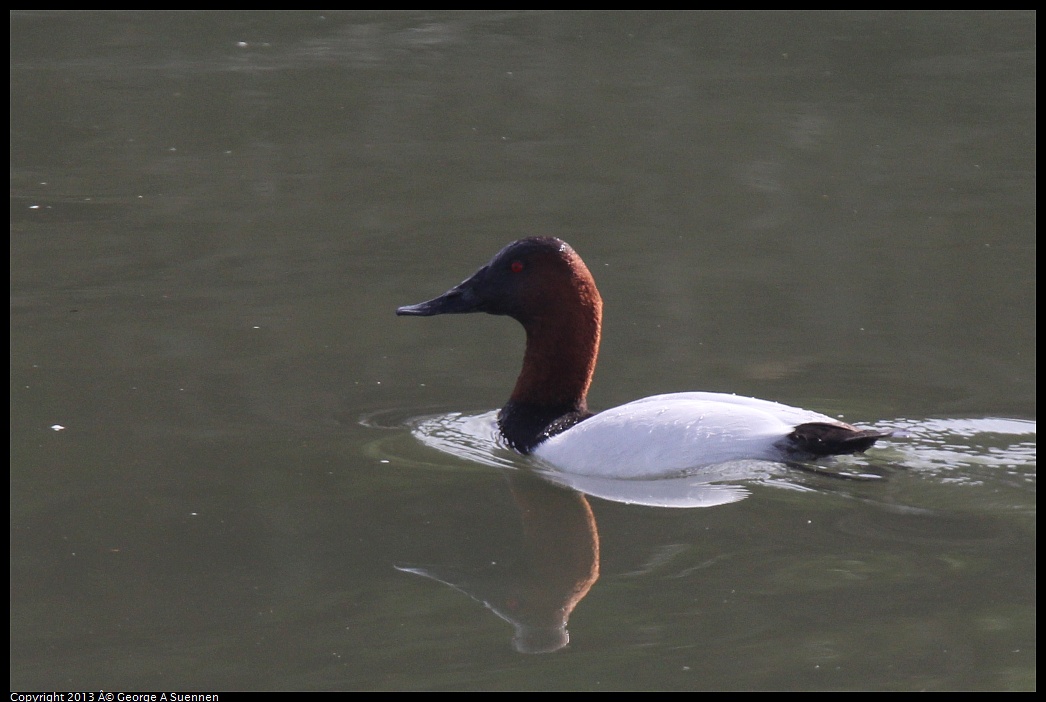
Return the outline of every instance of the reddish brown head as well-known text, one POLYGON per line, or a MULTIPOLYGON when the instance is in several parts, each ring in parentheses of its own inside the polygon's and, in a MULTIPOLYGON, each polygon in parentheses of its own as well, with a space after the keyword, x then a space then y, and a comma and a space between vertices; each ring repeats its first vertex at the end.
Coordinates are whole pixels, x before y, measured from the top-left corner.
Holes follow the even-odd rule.
POLYGON ((437 298, 415 305, 398 308, 397 314, 422 316, 476 312, 510 316, 522 324, 528 335, 523 367, 509 402, 503 412, 502 426, 511 443, 522 450, 529 450, 530 440, 516 440, 506 428, 504 416, 521 407, 536 412, 543 431, 553 421, 569 414, 577 421, 587 415, 586 397, 597 359, 600 338, 602 301, 589 270, 570 246, 557 238, 537 237, 519 240, 505 247, 486 265, 469 278, 437 298))

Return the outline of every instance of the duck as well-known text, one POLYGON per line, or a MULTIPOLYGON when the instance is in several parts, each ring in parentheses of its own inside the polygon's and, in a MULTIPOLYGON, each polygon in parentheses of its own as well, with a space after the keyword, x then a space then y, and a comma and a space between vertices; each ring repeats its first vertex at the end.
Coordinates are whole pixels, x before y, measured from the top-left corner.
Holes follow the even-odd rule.
POLYGON ((809 462, 832 456, 862 453, 893 432, 859 428, 820 413, 766 400, 714 392, 680 392, 647 397, 596 413, 590 411, 586 399, 596 366, 602 327, 602 299, 588 267, 570 245, 557 237, 530 237, 511 242, 471 276, 432 300, 397 308, 397 316, 429 316, 480 312, 511 317, 522 325, 527 335, 522 367, 509 399, 496 415, 497 427, 503 441, 518 453, 533 456, 556 471, 614 478, 653 478, 679 474, 733 461, 809 462))

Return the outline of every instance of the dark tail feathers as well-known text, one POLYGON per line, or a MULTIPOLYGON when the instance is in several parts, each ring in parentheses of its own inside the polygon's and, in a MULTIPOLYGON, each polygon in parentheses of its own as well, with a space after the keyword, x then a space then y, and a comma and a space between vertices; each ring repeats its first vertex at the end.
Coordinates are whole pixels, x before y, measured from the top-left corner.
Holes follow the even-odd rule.
POLYGON ((872 446, 879 439, 892 436, 893 432, 874 430, 861 430, 849 425, 815 422, 798 425, 785 439, 785 448, 790 451, 818 457, 862 453, 872 446))

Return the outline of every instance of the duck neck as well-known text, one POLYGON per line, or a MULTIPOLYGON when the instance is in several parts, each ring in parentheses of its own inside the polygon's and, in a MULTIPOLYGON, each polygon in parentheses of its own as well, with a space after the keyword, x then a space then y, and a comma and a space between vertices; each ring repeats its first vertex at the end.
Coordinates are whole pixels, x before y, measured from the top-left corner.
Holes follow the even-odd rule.
POLYGON ((585 287, 576 305, 566 309, 561 305, 547 315, 522 320, 527 338, 522 369, 510 398, 499 414, 499 424, 504 435, 512 446, 522 452, 527 453, 547 438, 563 431, 591 415, 587 409, 587 394, 597 361, 600 339, 602 302, 593 284, 585 287))

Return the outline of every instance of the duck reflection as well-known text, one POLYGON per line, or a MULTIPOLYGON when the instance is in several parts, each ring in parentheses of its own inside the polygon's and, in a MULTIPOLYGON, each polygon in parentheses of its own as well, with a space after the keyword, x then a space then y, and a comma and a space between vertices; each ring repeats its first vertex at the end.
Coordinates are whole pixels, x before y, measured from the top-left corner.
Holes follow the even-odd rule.
POLYGON ((570 615, 599 577, 599 532, 587 495, 615 502, 650 506, 689 508, 722 505, 743 499, 750 493, 742 486, 711 481, 754 477, 766 473, 766 463, 740 462, 724 465, 706 475, 653 480, 628 480, 568 474, 552 470, 508 470, 504 472, 521 519, 522 544, 518 556, 509 564, 494 564, 478 568, 450 566, 396 566, 400 570, 441 582, 477 600, 514 627, 513 648, 522 653, 545 653, 561 649, 570 641, 567 627, 570 615))
MULTIPOLYGON (((664 508, 708 507, 735 502, 750 495, 743 483, 765 479, 780 470, 781 465, 760 461, 737 461, 704 467, 699 473, 652 479, 625 479, 566 473, 532 460, 524 467, 518 454, 506 452, 497 440, 496 411, 475 415, 451 413, 413 419, 412 433, 421 443, 464 460, 494 467, 505 476, 521 520, 521 543, 508 558, 478 567, 462 565, 401 565, 396 568, 443 583, 479 601, 515 627, 513 646, 522 653, 554 652, 568 644, 567 623, 572 612, 597 580, 599 573, 599 531, 587 498, 591 496, 613 502, 664 508)), ((481 528, 470 522, 471 534, 478 534, 481 528)), ((463 543, 468 536, 452 540, 463 543)))
POLYGON ((399 570, 430 578, 450 586, 479 601, 514 627, 513 648, 522 653, 540 653, 556 651, 567 645, 569 638, 567 627, 570 615, 599 577, 599 538, 592 510, 584 494, 548 483, 528 474, 521 473, 509 477, 510 490, 522 519, 522 554, 514 566, 493 567, 485 572, 466 572, 450 567, 398 567, 399 570))

